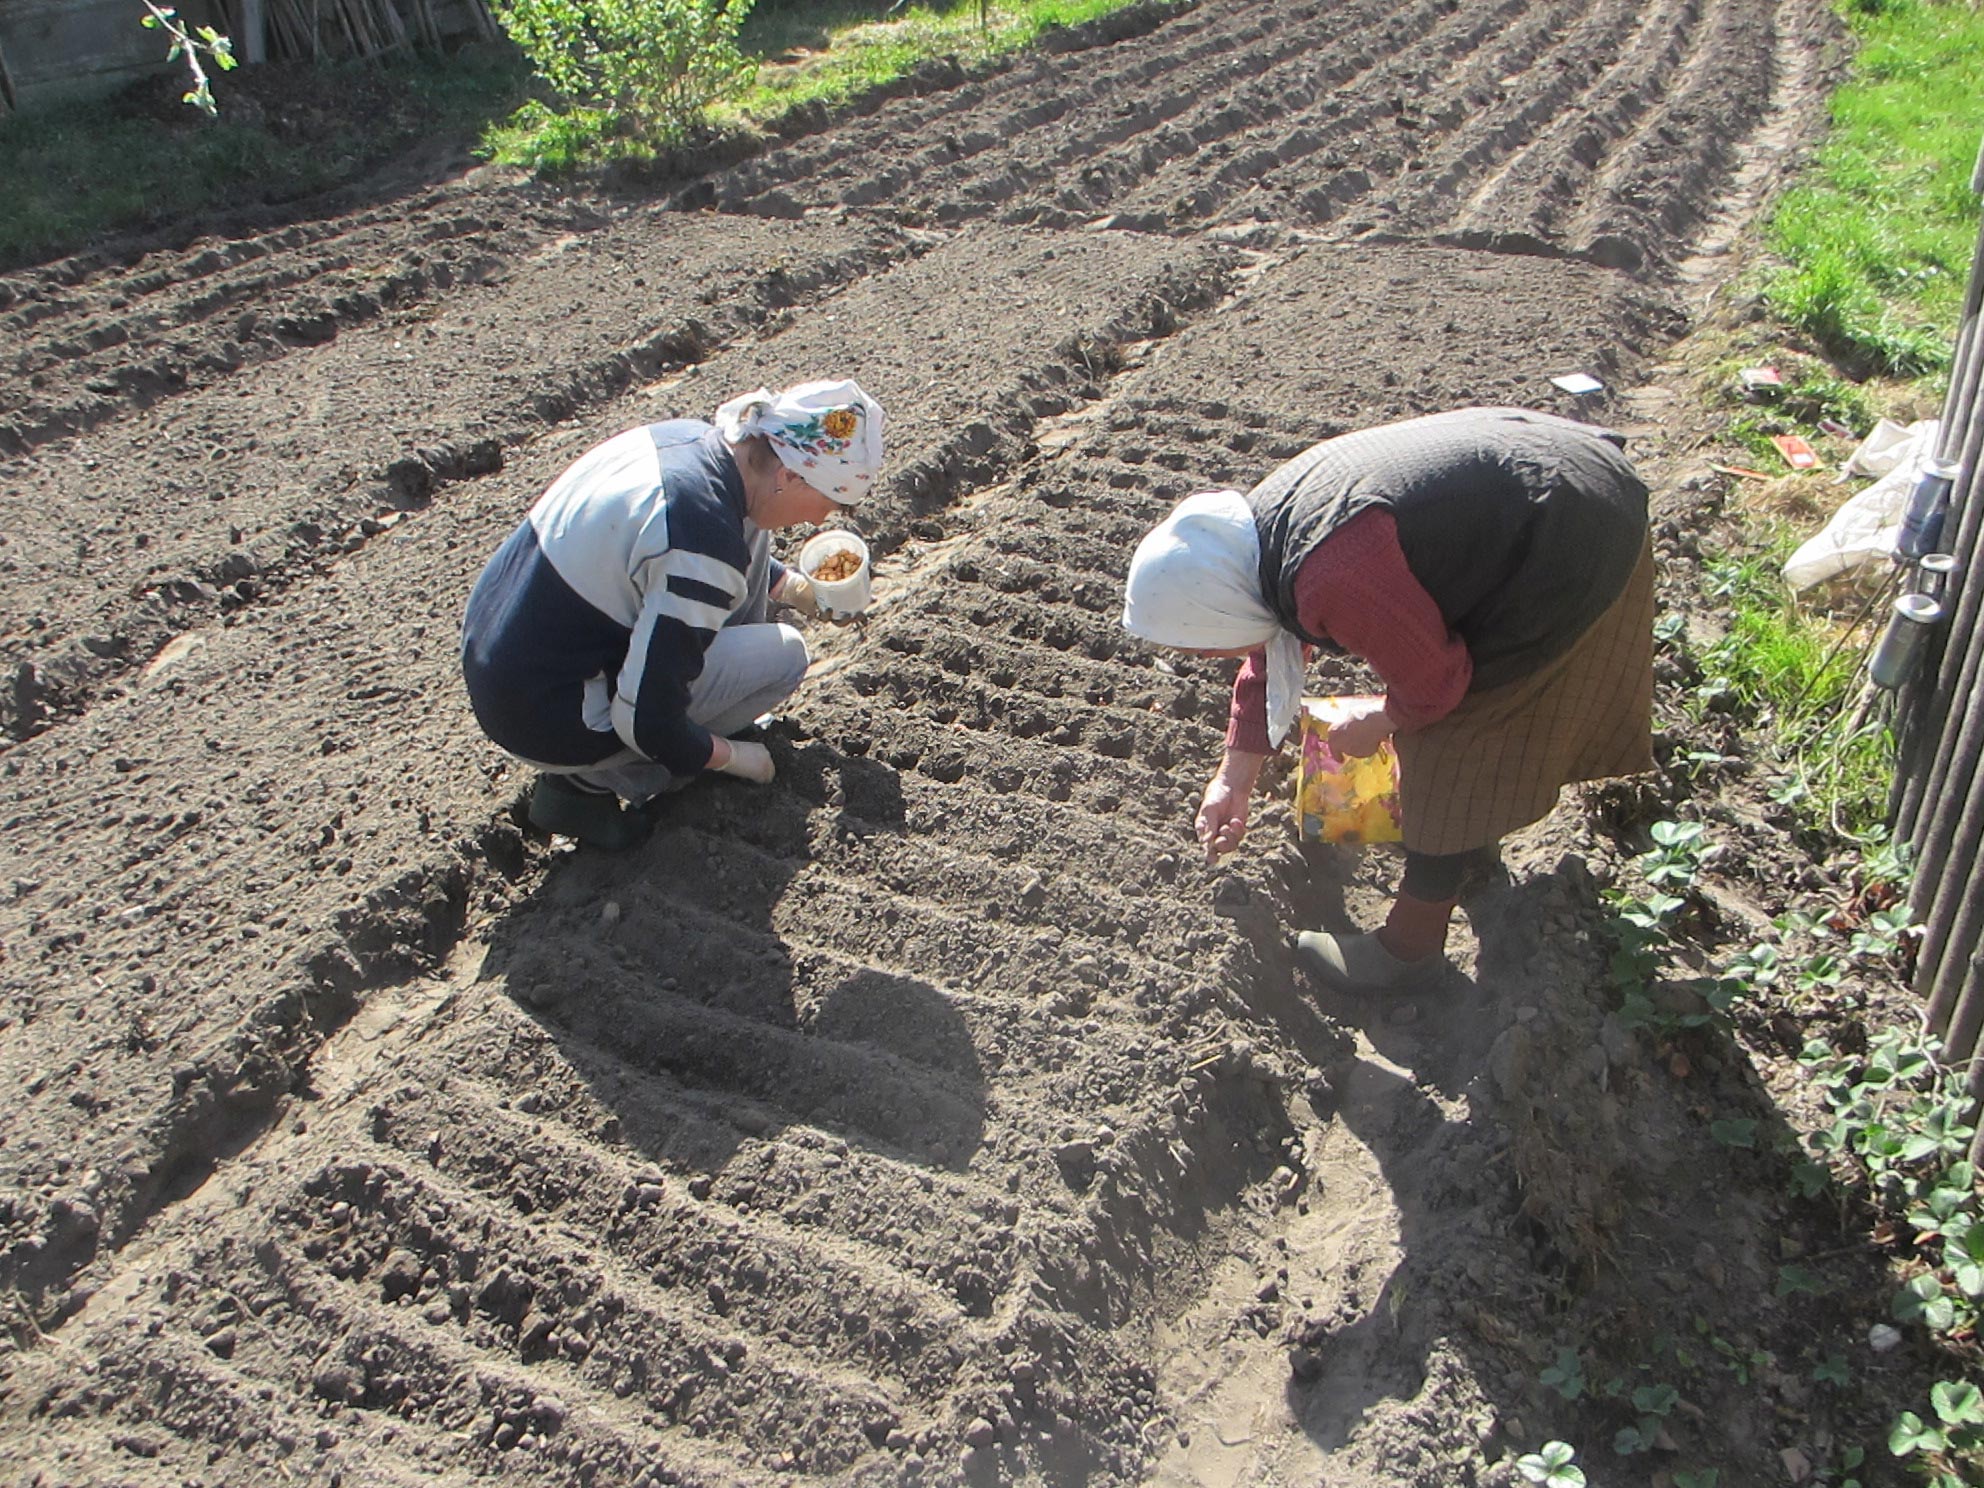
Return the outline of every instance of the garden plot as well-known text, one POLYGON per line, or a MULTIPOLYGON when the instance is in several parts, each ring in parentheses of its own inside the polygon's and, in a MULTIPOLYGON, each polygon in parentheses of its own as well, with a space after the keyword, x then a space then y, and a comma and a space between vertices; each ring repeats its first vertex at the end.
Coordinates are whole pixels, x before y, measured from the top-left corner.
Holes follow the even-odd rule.
MULTIPOLYGON (((23 1344, 0 1359, 0 1458, 30 1481, 701 1483, 1494 1482, 1508 1449, 1611 1420, 1538 1392, 1567 1294, 1623 1327, 1726 1304, 1722 1288, 1766 1276, 1768 1220, 1675 1095, 1602 1040, 1590 876, 1618 859, 1601 800, 1581 796, 1510 846, 1512 881, 1469 905, 1459 1000, 1401 1027, 1317 1000, 1288 970, 1289 927, 1380 905, 1393 862, 1300 851, 1271 800, 1241 862, 1208 870, 1187 826, 1224 729, 1226 669, 1142 648, 1117 623, 1123 567, 1140 532, 1191 489, 1249 483, 1317 437, 1461 402, 1523 403, 1631 423, 1657 475, 1661 436, 1621 400, 1687 324, 1665 269, 1722 204, 1753 126, 1798 138, 1812 100, 1759 87, 1818 19, 1767 5, 1314 7, 1203 3, 1125 35, 886 102, 651 202, 560 206, 495 179, 163 260, 79 260, 9 281, 26 392, 10 388, 5 537, 9 742, 0 769, 9 858, 0 883, 0 1059, 21 1093, 4 1125, 4 1257, 23 1344), (877 607, 861 627, 813 630, 816 675, 772 734, 775 783, 706 782, 669 803, 646 846, 604 858, 523 835, 514 808, 529 775, 478 738, 454 677, 457 616, 473 574, 541 487, 592 441, 766 383, 854 375, 890 410, 888 477, 858 518, 876 556, 877 607), (447 264, 364 302, 325 286, 334 250, 356 265, 447 264), (1607 389, 1578 404, 1549 380, 1576 370, 1607 389), (169 356, 198 375, 119 378, 169 356)), ((1771 1481, 1778 1429, 1764 1397, 1671 1428, 1727 1484, 1771 1481)), ((1667 1460, 1638 1456, 1605 1479, 1642 1484, 1667 1460)))

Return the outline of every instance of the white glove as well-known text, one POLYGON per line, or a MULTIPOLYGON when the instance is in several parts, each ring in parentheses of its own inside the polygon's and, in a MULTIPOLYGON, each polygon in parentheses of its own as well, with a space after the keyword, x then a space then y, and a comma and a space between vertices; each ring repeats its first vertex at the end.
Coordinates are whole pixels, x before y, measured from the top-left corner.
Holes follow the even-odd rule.
POLYGON ((819 618, 820 608, 814 585, 804 575, 795 569, 787 571, 778 596, 779 601, 811 619, 819 618))
POLYGON ((724 764, 713 767, 719 771, 759 784, 767 784, 774 778, 775 768, 771 755, 764 745, 746 740, 728 740, 729 758, 724 764))

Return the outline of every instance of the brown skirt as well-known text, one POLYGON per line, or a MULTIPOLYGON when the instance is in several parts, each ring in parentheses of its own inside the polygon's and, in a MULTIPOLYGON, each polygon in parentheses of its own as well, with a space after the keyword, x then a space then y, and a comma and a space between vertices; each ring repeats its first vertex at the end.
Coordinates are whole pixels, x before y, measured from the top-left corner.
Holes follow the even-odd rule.
POLYGON ((1466 698, 1454 711, 1424 730, 1397 735, 1403 841, 1408 849, 1430 854, 1451 854, 1482 847, 1550 813, 1563 785, 1651 769, 1653 563, 1650 542, 1622 594, 1567 652, 1531 676, 1466 698))

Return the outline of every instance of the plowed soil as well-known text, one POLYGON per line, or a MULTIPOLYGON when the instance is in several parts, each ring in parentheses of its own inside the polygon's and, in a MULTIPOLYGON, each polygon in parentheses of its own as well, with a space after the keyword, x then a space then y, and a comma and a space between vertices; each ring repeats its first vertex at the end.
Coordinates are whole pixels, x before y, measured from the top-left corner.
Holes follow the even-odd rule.
MULTIPOLYGON (((1205 0, 1137 9, 994 71, 949 70, 644 197, 560 194, 484 168, 339 213, 96 252, 0 279, 0 852, 0 1261, 14 1326, 0 1365, 0 1464, 27 1484, 1209 1484, 1448 1485, 1510 1482, 1510 1456, 1563 1436, 1608 1486, 1715 1465, 1722 1487, 1783 1482, 1788 1447, 1816 1462, 1855 1408, 1812 1393, 1802 1320, 1771 1295, 1785 1222, 1756 1157, 1710 1141, 1699 1096, 1608 1020, 1594 885, 1635 850, 1627 792, 1582 792, 1508 845, 1509 878, 1469 900, 1456 948, 1465 988, 1388 1018, 1330 1004, 1291 973, 1285 934, 1380 913, 1396 859, 1299 847, 1277 783, 1239 860, 1207 868, 1188 821, 1221 744, 1229 666, 1151 652, 1117 624, 1126 556, 1145 527, 1191 489, 1249 483, 1321 436, 1459 403, 1527 403, 1626 427, 1655 483, 1669 603, 1687 605, 1699 503, 1657 383, 1777 171, 1815 131, 1833 34, 1821 6, 1796 0, 1205 0), (772 734, 776 783, 706 782, 672 800, 647 846, 609 858, 519 829, 527 773, 477 735, 455 673, 458 613, 481 562, 563 464, 620 428, 807 376, 856 376, 890 411, 888 479, 861 512, 880 600, 861 626, 814 629, 815 675, 772 734), (1543 1390, 1537 1374, 1566 1342, 1652 1362, 1671 1333, 1773 1355, 1754 1387, 1692 1390, 1655 1453, 1612 1455, 1628 1404, 1543 1390), (1582 370, 1607 388, 1579 401, 1549 379, 1582 370)), ((1724 1082, 1759 1083, 1731 1046, 1724 1082)), ((1318 690, 1369 686, 1346 666, 1318 690)))

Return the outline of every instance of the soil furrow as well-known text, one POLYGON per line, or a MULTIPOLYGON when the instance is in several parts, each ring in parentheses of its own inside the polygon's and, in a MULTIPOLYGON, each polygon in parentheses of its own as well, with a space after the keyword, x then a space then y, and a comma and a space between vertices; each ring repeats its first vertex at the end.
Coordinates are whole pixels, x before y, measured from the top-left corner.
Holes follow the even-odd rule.
POLYGON ((35 333, 14 360, 15 390, 0 394, 0 454, 23 454, 52 439, 83 433, 115 418, 322 344, 372 320, 430 315, 435 301, 502 283, 540 245, 558 236, 599 228, 603 215, 579 203, 534 205, 520 194, 517 214, 444 214, 445 196, 414 203, 354 230, 328 223, 312 234, 289 230, 266 241, 210 248, 118 271, 118 292, 107 309, 95 293, 97 275, 85 273, 46 297, 32 282, 0 284, 0 295, 25 308, 6 318, 35 333), (411 245, 404 234, 409 215, 429 224, 411 245))
MULTIPOLYGON (((1235 55, 1246 55, 1276 21, 1258 7, 1195 5, 1148 37, 1129 39, 1107 49, 1022 58, 953 92, 887 102, 869 118, 805 139, 694 184, 677 199, 683 204, 788 215, 825 201, 874 201, 913 182, 921 172, 959 162, 990 160, 994 173, 1005 171, 1005 156, 1017 140, 1060 121, 1072 108, 1094 109, 1091 100, 1110 100, 1102 138, 1125 138, 1126 131, 1162 121, 1197 96, 1201 83, 1178 88, 1177 77, 1195 78, 1230 65, 1235 55), (858 162, 899 159, 904 153, 899 143, 880 156, 873 146, 883 140, 934 141, 880 176, 860 177, 858 162)), ((1313 34, 1304 26, 1286 31, 1283 46, 1313 46, 1313 34)), ((1297 19, 1314 23, 1317 7, 1304 7, 1297 19)))
POLYGON ((167 416, 179 436, 114 425, 0 467, 0 514, 12 514, 3 564, 21 583, 0 610, 0 664, 16 678, 0 717, 17 738, 81 709, 105 679, 145 661, 178 632, 265 601, 323 565, 335 563, 431 501, 441 485, 503 470, 507 444, 625 388, 709 356, 794 304, 827 295, 900 251, 886 239, 823 228, 799 233, 767 223, 739 231, 691 222, 671 247, 658 248, 626 233, 566 254, 528 283, 529 294, 544 294, 559 275, 573 313, 538 346, 546 369, 518 371, 501 334, 513 285, 475 307, 415 326, 368 330, 263 371, 256 390, 296 409, 281 431, 260 429, 237 413, 239 388, 215 388, 177 400, 167 416), (437 428, 406 412, 354 426, 340 391, 372 385, 397 386, 411 411, 431 405, 437 378, 470 401, 475 419, 465 427, 437 428), (671 266, 704 243, 731 259, 695 283, 677 283, 671 266), (628 334, 600 355, 598 326, 617 313, 628 334), (413 344, 444 353, 426 372, 415 373, 413 344), (81 501, 50 500, 48 491, 81 477, 81 501), (714 286, 724 290, 721 310, 703 300, 714 286))
MULTIPOLYGON (((147 898, 37 900, 25 874, 16 886, 17 965, 115 970, 132 946, 164 935, 187 950, 152 968, 128 1006, 126 1031, 92 1060, 46 1059, 51 1074, 37 1086, 51 1101, 103 1079, 108 1064, 176 1058, 180 1046, 202 1047, 229 1023, 231 999, 210 1000, 236 973, 237 953, 217 954, 195 926, 240 923, 238 954, 260 973, 297 964, 302 996, 287 988, 269 1000, 282 1033, 272 1053, 251 1038, 242 1055, 218 1058, 212 1082, 195 1072, 155 1125, 146 1094, 84 1109, 113 1146, 116 1131, 146 1130, 129 1160, 108 1165, 107 1191, 80 1201, 105 1235, 123 1235, 213 1133, 216 1113, 230 1131, 291 1085, 329 1018, 332 1027, 357 991, 445 950, 467 893, 453 854, 483 834, 433 822, 424 802, 444 795, 417 777, 448 763, 431 757, 413 775, 389 763, 405 745, 375 727, 418 695, 451 690, 453 615, 471 559, 440 531, 446 577, 420 591, 431 596, 402 634, 426 637, 384 657, 350 616, 376 621, 397 607, 359 599, 310 637, 314 662, 279 676, 259 658, 281 652, 280 628, 263 630, 255 617, 176 659, 115 710, 154 716, 146 748, 129 758, 87 747, 71 770, 70 750, 84 742, 73 728, 52 731, 16 767, 17 828, 63 833, 63 822, 102 821, 106 796, 170 837, 170 847, 142 864, 147 898), (277 786, 292 773, 249 715, 227 706, 242 684, 283 694, 313 694, 314 752, 330 769, 327 791, 277 786), (241 844, 274 839, 287 851, 230 903, 200 888, 241 844), (381 863, 409 825, 428 841, 431 867, 413 873, 381 863), (223 788, 188 810, 172 759, 192 761, 191 776, 218 775, 223 788), (166 1045, 158 1030, 176 1025, 187 994, 205 1011, 166 1045), (380 769, 397 777, 382 791, 380 769)), ((1123 299, 1102 302, 1092 323, 1106 330, 1116 305, 1174 291, 1171 246, 1092 239, 1057 260, 1063 269, 1142 256, 1146 272, 1121 279, 1123 299)), ((96 1250, 96 1231, 71 1232, 56 1211, 37 1206, 20 1214, 17 1235, 42 1234, 27 1265, 39 1284, 96 1250)), ((342 562, 330 583, 385 581, 401 562, 423 561, 424 534, 415 528, 342 562)), ((954 437, 946 407, 910 405, 898 439, 915 469, 918 437, 954 437)), ((1015 296, 989 281, 984 289, 1011 312, 1028 294, 1046 310, 1055 256, 1044 279, 1026 256, 1013 265, 1034 287, 1015 296)), ((491 493, 484 541, 492 546, 517 498, 491 493)), ((1015 348, 1036 340, 1039 320, 1008 313, 1015 348)), ((973 249, 1014 264, 1010 239, 973 249)), ((43 1000, 22 984, 17 1005, 32 1016, 43 1000)), ((43 1019, 28 1040, 59 1036, 60 1024, 43 1019)), ((473 507, 474 482, 451 500, 473 507)), ((893 325, 897 313, 885 304, 874 311, 893 325)))
MULTIPOLYGON (((1445 222, 1457 190, 1481 195, 1483 178, 1501 179, 1509 152, 1528 149, 1540 131, 1583 113, 1583 98, 1598 75, 1661 19, 1630 5, 1616 4, 1555 12, 1529 12, 1494 45, 1466 58, 1465 81, 1442 91, 1463 93, 1473 107, 1441 119, 1444 131, 1427 137, 1431 143, 1420 169, 1398 179, 1366 207, 1394 231, 1433 233, 1445 222)), ((1522 230, 1523 221, 1505 213, 1489 219, 1501 230, 1522 230)))
MULTIPOLYGON (((821 1206, 785 1214, 758 1204, 747 1214, 714 1199, 715 1182, 699 1182, 598 1149, 598 1124, 538 1088, 534 1111, 511 1114, 504 1107, 515 1098, 500 1089, 452 1083, 446 1099, 402 1098, 375 1127, 377 1140, 399 1150, 399 1163, 427 1162, 443 1182, 514 1213, 540 1214, 596 1237, 619 1265, 670 1293, 702 1293, 717 1315, 770 1336, 783 1326, 791 1337, 809 1337, 844 1366, 926 1393, 955 1373, 962 1314, 944 1273, 905 1266, 899 1232, 869 1238, 826 1229, 821 1206), (890 1339, 840 1325, 850 1317, 887 1318, 890 1339)), ((800 1191, 851 1176, 847 1143, 817 1152, 800 1191)), ((884 1161, 863 1154, 851 1164, 867 1182, 906 1187, 884 1161)), ((428 1231, 415 1238, 439 1257, 456 1237, 428 1231)))
MULTIPOLYGON (((1705 122, 1671 105, 1690 69, 1728 67, 1741 51, 1702 45, 1703 5, 1691 2, 1646 12, 1638 35, 1586 90, 1582 108, 1557 117, 1508 169, 1466 204, 1460 229, 1507 233, 1512 229, 1583 252, 1592 244, 1574 231, 1570 218, 1609 216, 1607 162, 1656 115, 1670 121, 1661 126, 1676 137, 1701 133, 1705 122)), ((1642 256, 1618 265, 1633 269, 1664 252, 1663 242, 1621 232, 1613 254, 1629 246, 1642 256)), ((1710 138, 1690 139, 1692 148, 1711 153, 1729 129, 1742 130, 1744 119, 1724 120, 1710 138)))
MULTIPOLYGON (((728 1297, 722 1283, 758 1263, 748 1251, 726 1253, 724 1266, 648 1269, 634 1256, 590 1256, 586 1274, 574 1271, 561 1208, 534 1208, 543 1183, 578 1178, 578 1172, 531 1180, 505 1173, 505 1191, 491 1198, 438 1186, 386 1165, 356 1158, 304 1180, 302 1197, 280 1209, 274 1243, 294 1257, 284 1277, 291 1291, 310 1296, 311 1322, 330 1341, 360 1329, 374 1307, 392 1307, 405 1319, 377 1318, 370 1326, 415 1346, 492 1357, 498 1364, 550 1363, 576 1397, 611 1397, 629 1373, 648 1382, 643 1403, 682 1425, 699 1413, 725 1436, 801 1448, 809 1471, 830 1470, 869 1450, 859 1423, 897 1417, 888 1393, 854 1361, 832 1361, 814 1352, 804 1363, 770 1333, 753 1328, 747 1307, 712 1306, 712 1292, 728 1297), (697 1383, 689 1395, 669 1385, 687 1378, 697 1383), (812 1430, 820 1419, 837 1423, 831 1432, 812 1430), (728 1367, 710 1370, 713 1355, 728 1367)), ((614 1209, 605 1216, 607 1241, 615 1224, 637 1224, 644 1216, 614 1209)))
MULTIPOLYGON (((57 523, 24 523, 0 563, 41 580, 37 612, 0 613, 0 661, 14 673, 14 688, 0 697, 0 722, 19 738, 84 709, 106 679, 130 669, 194 624, 253 606, 324 563, 336 563, 432 500, 445 481, 502 471, 506 480, 533 480, 533 466, 507 448, 685 358, 717 378, 726 366, 710 312, 694 312, 655 338, 650 275, 665 283, 679 255, 713 251, 729 272, 677 290, 690 303, 719 290, 756 310, 730 313, 734 335, 794 296, 830 293, 858 268, 879 269, 894 256, 888 241, 831 227, 688 219, 680 237, 609 239, 558 256, 559 277, 533 279, 530 292, 572 298, 560 332, 574 346, 592 343, 615 312, 645 339, 579 371, 521 375, 487 334, 507 313, 500 304, 420 329, 426 345, 482 350, 481 387, 449 359, 431 369, 479 408, 470 426, 436 431, 395 414, 355 437, 327 385, 357 387, 388 378, 423 407, 405 371, 414 358, 391 333, 350 337, 304 367, 278 369, 277 395, 286 376, 308 379, 292 396, 310 411, 274 441, 230 429, 192 437, 177 466, 189 477, 131 489, 146 455, 113 431, 0 470, 0 513, 36 502, 44 482, 81 472, 91 483, 88 507, 56 511, 57 523)), ((944 503, 959 483, 1019 457, 1035 417, 1067 408, 1120 343, 1176 324, 1177 315, 1215 294, 1221 277, 1212 255, 1119 238, 1093 238, 1070 250, 1008 237, 996 277, 980 279, 976 292, 997 303, 1018 357, 1006 399, 945 423, 951 410, 906 408, 892 422, 910 453, 893 481, 901 506, 871 529, 880 553, 901 542, 910 518, 944 503), (1121 290, 1072 320, 1052 286, 1097 258, 1128 259, 1121 290)), ((835 314, 870 315, 877 293, 899 307, 928 293, 912 263, 835 314)), ((805 377, 833 364, 804 322, 774 339, 805 377)), ((736 380, 754 385, 771 372, 760 355, 736 380)), ((694 397, 692 380, 662 385, 668 398, 694 397)), ((225 419, 226 398, 203 401, 225 419)))
MULTIPOLYGON (((1768 120, 1775 78, 1788 41, 1776 31, 1760 32, 1741 11, 1718 4, 1709 8, 1702 24, 1703 39, 1684 62, 1678 83, 1663 90, 1657 107, 1645 111, 1632 135, 1606 157, 1598 184, 1581 208, 1574 234, 1593 248, 1595 258, 1631 269, 1638 266, 1610 245, 1654 242, 1662 247, 1658 260, 1664 269, 1677 269, 1720 208, 1751 135, 1768 120), (1727 99, 1718 74, 1731 56, 1741 57, 1750 85, 1735 101, 1727 99), (1687 189, 1672 193, 1656 185, 1679 174, 1687 189)), ((1790 31, 1793 21, 1785 15, 1776 23, 1790 31)))
MULTIPOLYGON (((0 1141, 0 1261, 22 1346, 0 1353, 0 1461, 65 1482, 650 1484, 1098 1488, 1248 1481, 1423 1488, 1492 1481, 1546 1432, 1617 1425, 1535 1386, 1563 1319, 1649 1296, 1590 1264, 1617 1252, 1671 1301, 1769 1293, 1768 1246, 1712 1293, 1686 1270, 1718 1197, 1696 1183, 1701 1099, 1605 1027, 1595 887, 1618 867, 1617 805, 1583 799, 1507 844, 1514 881, 1469 897, 1453 954, 1472 980, 1417 1027, 1313 993, 1290 966, 1291 927, 1373 923, 1391 894, 1397 858, 1298 845, 1285 770, 1265 779, 1244 855, 1206 866, 1191 819, 1221 746, 1232 663, 1158 652, 1120 629, 1122 574, 1146 526, 1190 490, 1251 486, 1278 461, 1343 429, 1466 402, 1527 404, 1604 422, 1684 320, 1652 275, 1730 183, 1738 154, 1795 145, 1752 123, 1770 49, 1826 19, 1748 0, 1676 0, 1641 17, 1609 0, 1412 0, 1402 8, 1210 1, 1136 10, 1115 35, 976 72, 933 67, 889 97, 796 121, 784 145, 648 203, 559 200, 482 176, 315 224, 13 275, 0 292, 19 367, 0 421, 34 448, 0 465, 0 713, 16 741, 0 761, 0 1053, 19 1093, 0 1141), (889 409, 884 482, 848 519, 876 554, 878 603, 860 627, 805 626, 814 672, 769 738, 777 780, 701 782, 660 804, 653 840, 616 858, 521 830, 530 772, 480 739, 459 692, 460 605, 484 558, 573 456, 618 429, 818 376, 857 376, 889 409), (1575 369, 1607 384, 1580 402, 1549 381, 1575 369), (1509 252, 1401 241, 1441 232, 1509 252)), ((1711 1460, 1763 1482, 1784 1427, 1762 1396, 1734 1422, 1674 1420, 1685 1451, 1614 1464, 1622 1488, 1711 1460)), ((1366 691, 1370 676, 1346 662, 1314 670, 1312 687, 1366 691)))
MULTIPOLYGON (((632 1170, 636 1198, 649 1204, 641 1184, 660 1182, 667 1203, 715 1233, 747 1233, 759 1247, 789 1247, 801 1253, 763 1259, 765 1274, 750 1281, 762 1292, 781 1276, 806 1274, 808 1247, 821 1248, 834 1263, 863 1272, 863 1285, 894 1299, 883 1311, 924 1313, 956 1305, 960 1270, 988 1265, 1003 1276, 1017 1267, 1019 1206, 1006 1190, 970 1173, 914 1163, 829 1131, 798 1125, 776 1126, 755 1109, 743 1109, 672 1081, 644 1079, 609 1047, 581 1040, 551 1011, 545 1033, 509 1041, 493 1056, 469 1025, 448 1030, 452 1058, 433 1064, 437 1086, 446 1068, 473 1071, 473 1091, 494 1106, 505 1099, 530 1105, 533 1124, 564 1127, 560 1141, 577 1148, 610 1126, 621 1161, 652 1153, 652 1161, 632 1170)), ((448 1126, 421 1131, 415 1114, 432 1108, 404 1088, 383 1137, 402 1140, 432 1163, 451 1164, 450 1142, 481 1154, 483 1143, 450 1135, 448 1126), (432 1131, 443 1132, 438 1157, 432 1131)), ((650 1246, 647 1224, 630 1231, 626 1245, 650 1246)), ((1055 1207, 1052 1190, 1028 1195, 1032 1207, 1055 1207)), ((473 1109, 456 1080, 448 1078, 446 1095, 473 1109)))
POLYGON ((1162 168, 1132 172, 1132 187, 1113 203, 1120 220, 1175 229, 1200 222, 1327 223, 1358 206, 1384 182, 1413 169, 1431 131, 1456 128, 1469 113, 1455 98, 1466 90, 1447 76, 1507 27, 1520 5, 1461 7, 1433 0, 1415 9, 1377 14, 1324 62, 1306 61, 1289 77, 1249 86, 1247 110, 1225 112, 1220 137, 1202 152, 1196 139, 1162 168), (1247 169, 1249 159, 1274 162, 1259 172, 1247 169))

